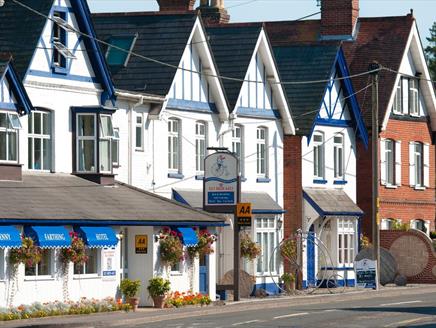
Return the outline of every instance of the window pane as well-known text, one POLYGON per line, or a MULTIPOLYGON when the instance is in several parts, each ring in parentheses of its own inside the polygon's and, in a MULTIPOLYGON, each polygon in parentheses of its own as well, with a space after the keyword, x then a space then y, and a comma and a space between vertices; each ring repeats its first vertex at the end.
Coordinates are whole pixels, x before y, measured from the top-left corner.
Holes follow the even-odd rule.
POLYGON ((263 261, 263 267, 262 265, 263 272, 266 272, 268 267, 269 260, 268 245, 268 233, 263 233, 263 243, 262 247, 263 261))
POLYGON ((10 122, 10 126, 15 129, 20 129, 22 128, 20 120, 18 115, 14 113, 9 113, 8 115, 10 122))
MULTIPOLYGON (((262 272, 262 258, 261 256, 257 258, 257 272, 262 272)), ((261 233, 257 233, 257 238, 256 240, 258 244, 262 246, 262 235, 261 233)))
POLYGON ((43 170, 50 170, 51 168, 51 140, 49 139, 43 139, 43 170))
POLYGON ((50 135, 51 124, 50 119, 50 114, 48 113, 44 113, 43 116, 43 134, 46 135, 50 135))
POLYGON ((42 168, 42 148, 41 139, 37 138, 35 138, 34 141, 34 169, 37 170, 41 170, 42 168))
POLYGON ((82 274, 86 273, 84 271, 84 265, 82 264, 74 264, 74 274, 82 274))
POLYGON ((97 267, 98 253, 99 249, 87 249, 88 260, 86 263, 86 274, 96 274, 98 266, 97 267))
POLYGON ((43 249, 42 251, 42 255, 41 260, 38 264, 38 275, 50 275, 51 273, 51 250, 47 249, 43 249))
POLYGON ((17 161, 18 156, 17 155, 17 133, 15 132, 9 132, 8 135, 8 156, 8 160, 13 161, 17 161))
POLYGON ((30 113, 32 114, 28 115, 28 133, 32 133, 33 131, 33 114, 35 113, 30 113))
POLYGON ((142 148, 142 126, 137 126, 136 129, 136 148, 142 148))
POLYGON ((28 168, 30 169, 34 169, 33 166, 33 157, 32 159, 33 153, 33 138, 28 138, 28 168))
POLYGON ((1 131, 0 132, 0 160, 7 160, 7 132, 1 131))
POLYGON ((349 263, 348 258, 348 251, 347 251, 349 247, 348 240, 348 234, 345 234, 344 237, 344 263, 349 263))
POLYGON ((0 113, 0 128, 8 128, 9 124, 8 120, 7 115, 6 113, 0 113))
POLYGON ((104 115, 100 116, 101 130, 101 137, 111 137, 113 136, 113 132, 112 121, 110 116, 102 116, 104 115))
POLYGON ((81 136, 87 136, 94 137, 95 135, 95 129, 94 122, 95 118, 94 115, 79 115, 78 118, 78 135, 81 136))
POLYGON ((36 265, 31 267, 30 267, 26 265, 25 266, 25 275, 28 276, 35 276, 36 274, 36 265))
POLYGON ((35 112, 33 114, 34 130, 34 134, 41 134, 42 129, 41 128, 42 121, 41 118, 41 113, 35 112))
POLYGON ((106 56, 108 64, 112 66, 124 65, 129 54, 128 51, 130 51, 133 42, 135 38, 131 36, 127 37, 112 37, 109 41, 110 44, 123 49, 127 51, 123 51, 109 46, 106 56))
POLYGON ((79 171, 95 171, 94 144, 94 140, 80 140, 79 143, 79 149, 78 153, 79 159, 79 171))
POLYGON ((119 158, 118 154, 119 144, 119 140, 112 140, 112 161, 114 164, 118 164, 119 158))
POLYGON ((272 258, 274 250, 274 232, 270 232, 269 235, 269 240, 268 257, 267 268, 267 272, 271 271, 270 270, 270 267, 274 272, 275 264, 276 263, 272 263, 271 262, 272 266, 270 266, 270 261, 273 261, 272 258))
POLYGON ((111 171, 111 166, 110 147, 110 140, 100 140, 100 150, 99 148, 100 154, 100 171, 107 171, 105 172, 111 171))

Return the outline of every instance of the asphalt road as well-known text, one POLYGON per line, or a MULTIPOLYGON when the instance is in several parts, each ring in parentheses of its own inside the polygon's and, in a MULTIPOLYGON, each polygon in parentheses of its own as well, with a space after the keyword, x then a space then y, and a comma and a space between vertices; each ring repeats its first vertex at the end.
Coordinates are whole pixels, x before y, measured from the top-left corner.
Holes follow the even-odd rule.
POLYGON ((256 309, 247 309, 239 312, 214 314, 195 317, 178 318, 173 320, 165 320, 153 323, 140 324, 128 327, 167 328, 221 328, 248 327, 252 328, 271 327, 352 327, 436 327, 436 293, 423 294, 401 295, 390 297, 375 297, 371 299, 331 302, 327 300, 323 303, 292 306, 288 307, 256 309))

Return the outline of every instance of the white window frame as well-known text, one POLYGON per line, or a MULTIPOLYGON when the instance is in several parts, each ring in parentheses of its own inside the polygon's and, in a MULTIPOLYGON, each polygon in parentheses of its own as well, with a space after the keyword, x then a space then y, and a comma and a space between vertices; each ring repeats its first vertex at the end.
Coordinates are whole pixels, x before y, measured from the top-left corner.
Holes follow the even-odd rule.
POLYGON ((356 228, 356 220, 347 218, 337 218, 337 259, 338 267, 353 267, 354 259, 356 252, 357 247, 356 228), (346 256, 348 261, 344 261, 346 256))
POLYGON ((408 104, 409 108, 409 113, 410 115, 415 117, 419 117, 419 80, 414 78, 409 78, 408 83, 409 88, 408 92, 409 98, 408 104))
POLYGON ((28 121, 28 150, 31 143, 31 153, 28 159, 28 169, 35 171, 50 172, 52 167, 52 112, 46 111, 36 110, 29 114, 28 121), (39 169, 35 168, 35 139, 40 139, 41 145, 41 168, 39 169), (45 139, 49 141, 48 160, 49 160, 48 169, 44 169, 46 166, 44 160, 45 156, 43 144, 45 139), (34 115, 36 114, 41 115, 40 124, 40 129, 41 133, 35 133, 35 120, 34 115), (48 134, 44 134, 44 116, 48 116, 48 134))
POLYGON ((102 173, 111 173, 113 164, 112 163, 112 140, 114 137, 114 130, 112 120, 112 116, 107 114, 100 114, 99 117, 99 162, 100 168, 99 172, 102 173), (108 156, 108 163, 109 167, 106 171, 101 168, 102 161, 101 152, 102 149, 101 144, 103 142, 108 142, 109 145, 108 148, 109 153, 107 154, 108 156), (103 129, 102 118, 108 118, 110 123, 109 126, 110 128, 107 134, 108 135, 105 135, 103 129))
MULTIPOLYGON (((35 275, 26 275, 25 273, 25 279, 29 280, 29 278, 32 279, 37 279, 52 278, 54 274, 54 264, 55 258, 54 253, 55 253, 54 249, 43 248, 42 251, 48 251, 49 253, 50 261, 49 270, 49 274, 41 275, 38 273, 40 262, 39 263, 34 265, 35 269, 35 275)), ((25 266, 25 271, 26 269, 26 264, 25 266)))
POLYGON ((394 186, 396 183, 395 178, 396 174, 395 169, 396 169, 395 160, 396 156, 395 145, 395 141, 391 139, 386 139, 385 141, 384 139, 385 145, 384 149, 385 153, 385 160, 386 158, 385 171, 386 185, 390 186, 394 186), (388 145, 391 145, 391 149, 389 149, 388 145))
POLYGON ((144 117, 143 113, 137 113, 135 117, 135 150, 138 151, 144 151, 144 117), (138 140, 138 129, 140 132, 140 140, 141 144, 138 146, 137 142, 138 140), (140 122, 138 122, 138 119, 140 119, 140 122))
POLYGON ((244 176, 244 143, 243 145, 244 131, 243 126, 239 124, 235 124, 232 130, 232 152, 235 154, 239 161, 239 165, 240 171, 241 176, 244 176), (239 154, 238 151, 238 145, 239 147, 239 154))
POLYGON ((100 276, 101 268, 101 257, 102 249, 100 248, 87 248, 86 251, 89 252, 91 251, 96 252, 96 258, 95 256, 96 266, 96 271, 98 272, 91 273, 87 273, 86 270, 87 263, 84 263, 83 266, 83 272, 85 273, 75 273, 75 269, 73 266, 73 275, 76 277, 80 276, 93 277, 98 277, 100 276))
POLYGON ((314 178, 317 179, 324 180, 325 178, 325 144, 324 133, 320 131, 315 131, 312 136, 313 140, 313 165, 314 171, 313 169, 314 178), (316 137, 321 137, 321 141, 316 140, 316 137), (322 163, 319 165, 317 164, 322 163))
POLYGON ((344 165, 344 160, 345 156, 344 151, 345 150, 344 143, 344 135, 341 133, 339 133, 334 135, 334 150, 333 154, 334 158, 334 179, 337 180, 344 180, 345 176, 344 165), (341 139, 340 143, 339 141, 338 143, 336 138, 341 138, 341 139))
POLYGON ((97 120, 97 114, 93 113, 77 113, 76 116, 76 171, 86 173, 98 173, 97 162, 97 129, 98 125, 97 120), (85 170, 80 170, 80 157, 79 153, 80 147, 80 141, 94 141, 94 170, 87 171, 85 170), (94 116, 94 136, 79 136, 79 120, 81 116, 94 116))
POLYGON ((254 239, 261 248, 261 255, 257 259, 255 269, 257 275, 270 275, 270 262, 271 256, 275 255, 272 266, 274 270, 271 274, 277 274, 279 271, 279 262, 277 257, 277 253, 273 250, 278 246, 278 239, 279 233, 277 225, 277 221, 278 221, 276 217, 255 217, 254 222, 255 220, 254 239))
POLYGON ((20 123, 19 116, 15 113, 7 112, 3 110, 0 114, 6 115, 7 127, 0 127, 0 133, 5 133, 6 137, 5 139, 6 143, 6 160, 0 160, 0 163, 19 163, 19 144, 20 138, 18 130, 22 128, 20 123), (16 138, 16 150, 15 148, 16 156, 16 160, 10 160, 9 139, 9 134, 15 134, 16 138), (15 121, 13 118, 11 117, 15 117, 15 121))
POLYGON ((168 135, 168 168, 169 172, 174 173, 180 173, 181 169, 181 144, 180 140, 181 130, 181 120, 174 118, 170 118, 167 125, 168 129, 167 131, 168 135), (175 144, 177 144, 177 150, 173 149, 175 144))
POLYGON ((206 122, 202 121, 195 121, 195 152, 196 170, 197 174, 204 174, 204 160, 207 154, 207 150, 208 138, 207 139, 208 131, 208 127, 206 122))
POLYGON ((393 230, 394 228, 394 226, 397 222, 398 221, 392 218, 385 218, 387 219, 382 219, 381 222, 380 229, 383 230, 393 230))
POLYGON ((120 150, 120 137, 119 130, 121 130, 117 127, 114 127, 113 130, 114 134, 113 135, 111 149, 111 154, 112 166, 118 167, 119 166, 120 150), (114 147, 116 147, 116 155, 114 159, 114 156, 114 147))
POLYGON ((257 171, 257 177, 268 177, 268 128, 264 127, 258 127, 256 131, 256 139, 257 149, 256 153, 257 171))
POLYGON ((401 77, 399 77, 399 79, 398 83, 396 87, 396 90, 394 98, 393 107, 393 113, 398 115, 402 115, 403 114, 402 91, 402 84, 403 78, 401 77))
POLYGON ((415 176, 415 186, 418 187, 424 187, 424 144, 419 142, 415 142, 414 145, 414 160, 415 168, 414 172, 415 176), (417 148, 420 147, 420 149, 417 148))

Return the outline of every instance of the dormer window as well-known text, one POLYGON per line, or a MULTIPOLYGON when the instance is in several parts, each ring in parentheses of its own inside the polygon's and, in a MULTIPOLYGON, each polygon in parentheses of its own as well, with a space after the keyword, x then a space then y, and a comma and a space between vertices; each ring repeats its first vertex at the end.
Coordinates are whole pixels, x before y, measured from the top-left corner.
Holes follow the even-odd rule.
POLYGON ((0 112, 0 162, 18 162, 18 131, 21 127, 20 119, 16 113, 12 113, 0 112))
POLYGON ((53 54, 52 61, 53 69, 55 73, 65 73, 67 66, 67 58, 72 55, 68 49, 67 42, 67 31, 61 27, 61 23, 58 23, 58 21, 66 21, 67 12, 55 11, 53 14, 53 18, 57 23, 53 22, 52 38, 52 42, 53 54))
POLYGON ((106 57, 108 65, 113 66, 127 66, 131 53, 132 52, 137 38, 137 34, 132 36, 114 36, 110 38, 108 42, 110 45, 107 50, 106 57))
POLYGON ((418 80, 416 79, 409 79, 409 111, 411 116, 419 116, 419 97, 418 80))

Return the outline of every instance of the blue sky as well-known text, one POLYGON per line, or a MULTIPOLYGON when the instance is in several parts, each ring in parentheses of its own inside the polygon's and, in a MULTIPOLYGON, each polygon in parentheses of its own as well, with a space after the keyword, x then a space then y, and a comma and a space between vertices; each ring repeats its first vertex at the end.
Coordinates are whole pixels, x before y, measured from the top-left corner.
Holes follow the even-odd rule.
MULTIPOLYGON (((225 4, 231 16, 231 22, 256 21, 279 20, 293 20, 319 11, 320 7, 317 7, 317 0, 225 0, 225 4)), ((436 20, 436 0, 360 0, 360 16, 394 16, 407 14, 413 8, 423 43, 426 43, 425 38, 429 36, 429 29, 436 20)), ((118 11, 143 11, 158 10, 157 0, 88 0, 92 11, 95 12, 118 11)), ((315 19, 320 16, 314 16, 315 19)))

